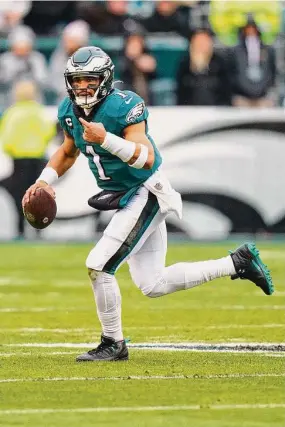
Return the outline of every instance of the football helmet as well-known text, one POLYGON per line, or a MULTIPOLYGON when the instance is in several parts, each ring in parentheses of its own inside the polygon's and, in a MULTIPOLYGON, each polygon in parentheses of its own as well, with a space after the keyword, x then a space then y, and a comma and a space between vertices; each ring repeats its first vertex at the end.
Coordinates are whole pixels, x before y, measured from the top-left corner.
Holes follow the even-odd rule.
POLYGON ((110 57, 100 48, 92 46, 79 48, 68 60, 66 69, 64 75, 67 91, 71 100, 81 108, 91 108, 107 96, 113 87, 114 75, 114 65, 110 57), (87 89, 85 95, 82 95, 82 90, 80 90, 80 96, 77 95, 72 85, 73 79, 75 77, 86 77, 90 79, 93 77, 99 77, 100 81, 98 86, 88 85, 88 88, 95 90, 94 96, 90 96, 87 89))

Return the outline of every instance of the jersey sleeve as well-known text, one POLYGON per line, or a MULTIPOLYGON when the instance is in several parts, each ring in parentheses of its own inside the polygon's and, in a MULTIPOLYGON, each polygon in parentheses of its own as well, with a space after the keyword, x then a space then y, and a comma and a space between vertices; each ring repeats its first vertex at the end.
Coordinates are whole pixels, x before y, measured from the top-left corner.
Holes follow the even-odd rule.
POLYGON ((68 104, 65 98, 60 104, 59 104, 57 117, 60 125, 63 130, 71 136, 72 136, 72 132, 71 130, 73 126, 72 125, 72 121, 70 115, 68 115, 66 114, 67 110, 67 106, 68 104))
POLYGON ((64 119, 65 118, 59 117, 58 116, 58 120, 60 125, 63 130, 71 136, 72 136, 71 133, 70 129, 66 123, 64 119))
POLYGON ((141 122, 147 120, 149 113, 147 108, 145 105, 144 101, 141 97, 134 93, 130 93, 123 101, 120 106, 118 113, 117 121, 120 128, 120 133, 126 127, 130 125, 136 124, 141 122))

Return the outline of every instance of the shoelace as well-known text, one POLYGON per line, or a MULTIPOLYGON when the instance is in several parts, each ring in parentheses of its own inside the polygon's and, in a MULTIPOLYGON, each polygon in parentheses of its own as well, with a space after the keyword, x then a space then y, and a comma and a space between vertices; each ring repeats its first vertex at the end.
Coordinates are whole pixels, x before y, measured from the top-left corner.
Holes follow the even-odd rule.
POLYGON ((109 348, 113 350, 114 352, 115 348, 114 345, 115 343, 110 345, 106 343, 102 342, 101 342, 96 349, 93 349, 88 352, 90 355, 95 354, 102 352, 106 349, 109 348))
MULTIPOLYGON (((90 355, 98 353, 102 351, 106 348, 112 348, 112 350, 115 350, 114 344, 110 345, 104 342, 101 342, 98 346, 97 348, 93 349, 88 351, 88 355, 89 353, 90 355)), ((124 340, 126 344, 130 342, 132 340, 129 338, 127 338, 124 340)))
POLYGON ((104 343, 100 343, 97 348, 90 350, 87 352, 91 355, 97 353, 103 350, 104 350, 105 346, 106 347, 108 346, 104 343))

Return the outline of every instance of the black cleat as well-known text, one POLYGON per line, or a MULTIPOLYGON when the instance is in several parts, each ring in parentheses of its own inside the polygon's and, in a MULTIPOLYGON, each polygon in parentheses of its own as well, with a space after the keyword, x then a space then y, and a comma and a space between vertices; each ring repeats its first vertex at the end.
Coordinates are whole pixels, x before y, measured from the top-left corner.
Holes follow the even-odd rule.
POLYGON ((92 361, 111 361, 128 360, 128 349, 125 340, 119 341, 116 342, 114 339, 106 337, 103 334, 101 337, 101 342, 96 349, 93 349, 83 354, 79 355, 76 359, 77 362, 92 361))
POLYGON ((230 277, 233 280, 240 278, 241 279, 246 279, 252 281, 257 286, 261 288, 266 295, 271 295, 274 291, 274 287, 270 273, 270 271, 265 264, 264 264, 259 256, 259 252, 253 243, 246 243, 235 250, 230 252, 236 272, 236 274, 230 277))

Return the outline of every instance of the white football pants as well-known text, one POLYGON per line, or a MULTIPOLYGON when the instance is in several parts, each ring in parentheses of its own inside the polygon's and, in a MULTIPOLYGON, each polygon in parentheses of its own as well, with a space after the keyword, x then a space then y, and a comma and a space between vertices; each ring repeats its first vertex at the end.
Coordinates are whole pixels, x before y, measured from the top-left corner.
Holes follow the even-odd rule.
POLYGON ((235 274, 234 266, 230 256, 216 260, 197 262, 178 263, 165 268, 165 260, 167 248, 167 235, 165 221, 166 214, 161 213, 155 196, 142 186, 126 207, 116 212, 104 232, 102 237, 97 244, 91 251, 86 262, 86 266, 91 269, 90 276, 94 292, 98 315, 104 335, 119 340, 123 339, 121 320, 121 297, 119 287, 114 275, 117 270, 124 262, 128 262, 131 275, 133 281, 143 294, 149 297, 158 297, 178 291, 188 289, 219 277, 235 274))

